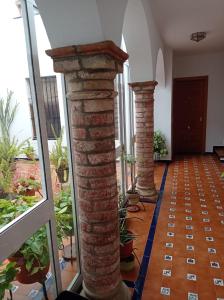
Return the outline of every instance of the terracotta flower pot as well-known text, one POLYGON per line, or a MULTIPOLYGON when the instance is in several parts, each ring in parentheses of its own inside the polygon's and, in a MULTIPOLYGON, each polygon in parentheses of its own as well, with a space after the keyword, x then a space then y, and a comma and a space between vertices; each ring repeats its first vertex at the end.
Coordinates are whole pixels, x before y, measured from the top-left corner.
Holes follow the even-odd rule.
POLYGON ((136 205, 140 200, 140 196, 138 192, 137 191, 133 193, 132 191, 127 191, 127 192, 126 196, 128 201, 128 205, 136 205))
POLYGON ((22 195, 27 196, 35 196, 35 190, 33 189, 31 190, 27 190, 26 192, 22 193, 22 195))
POLYGON ((120 245, 120 255, 121 259, 127 258, 127 257, 131 256, 133 249, 133 240, 131 240, 129 241, 123 245, 120 245))
POLYGON ((120 270, 123 272, 128 272, 132 271, 135 267, 135 258, 133 254, 130 255, 130 256, 124 259, 121 259, 120 264, 120 270))
MULTIPOLYGON (((16 268, 18 268, 21 270, 17 273, 16 278, 16 280, 21 283, 24 284, 32 284, 36 282, 38 282, 42 284, 45 280, 47 274, 49 270, 50 263, 43 269, 32 275, 31 274, 31 273, 27 271, 25 264, 25 262, 23 256, 17 256, 15 253, 15 256, 10 257, 8 260, 16 263, 16 268)), ((38 262, 36 261, 35 260, 33 265, 34 267, 38 267, 38 262)))

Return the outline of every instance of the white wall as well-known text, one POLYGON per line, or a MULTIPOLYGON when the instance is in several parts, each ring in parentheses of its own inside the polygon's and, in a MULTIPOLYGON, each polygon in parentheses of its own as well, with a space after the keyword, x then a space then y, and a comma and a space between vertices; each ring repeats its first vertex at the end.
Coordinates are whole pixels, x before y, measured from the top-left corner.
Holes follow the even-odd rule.
POLYGON ((141 1, 129 0, 126 10, 124 19, 123 34, 127 51, 129 55, 130 73, 130 77, 131 82, 153 80, 153 64, 152 60, 150 35, 146 17, 145 11, 142 5, 141 1))
MULTIPOLYGON (((166 143, 168 151, 168 155, 160 159, 163 160, 171 160, 172 156, 172 131, 171 133, 172 127, 172 73, 173 55, 172 50, 167 48, 164 53, 165 75, 165 86, 163 83, 161 74, 158 71, 157 74, 158 78, 155 79, 159 82, 155 90, 154 114, 154 130, 160 130, 164 135, 166 139, 166 143)), ((156 67, 160 68, 161 66, 156 67)))
POLYGON ((200 76, 209 75, 208 84, 208 96, 207 119, 206 142, 206 151, 210 152, 213 150, 213 146, 224 145, 224 90, 223 86, 224 82, 224 52, 219 53, 206 54, 178 57, 174 58, 174 78, 183 77, 200 76))

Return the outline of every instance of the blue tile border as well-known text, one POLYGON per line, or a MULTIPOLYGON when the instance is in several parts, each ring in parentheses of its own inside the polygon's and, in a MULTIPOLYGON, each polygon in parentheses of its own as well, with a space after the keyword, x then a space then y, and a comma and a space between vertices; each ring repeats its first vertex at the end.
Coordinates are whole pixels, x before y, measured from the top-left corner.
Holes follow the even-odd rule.
POLYGON ((162 201, 166 179, 168 171, 168 167, 169 165, 167 164, 165 169, 164 172, 158 196, 158 198, 154 212, 152 222, 150 227, 148 236, 144 252, 143 258, 141 263, 138 277, 134 284, 134 290, 132 300, 139 300, 141 299, 143 290, 148 268, 154 239, 156 227, 157 225, 159 214, 162 201))

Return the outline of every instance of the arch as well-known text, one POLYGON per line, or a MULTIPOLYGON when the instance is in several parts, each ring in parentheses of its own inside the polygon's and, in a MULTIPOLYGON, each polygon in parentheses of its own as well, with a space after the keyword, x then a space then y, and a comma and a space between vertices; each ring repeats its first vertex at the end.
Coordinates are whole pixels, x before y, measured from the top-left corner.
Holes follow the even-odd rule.
POLYGON ((61 1, 49 0, 36 0, 39 9, 47 32, 50 43, 52 48, 67 46, 77 44, 93 43, 105 40, 113 40, 119 47, 121 43, 122 32, 130 56, 129 60, 131 71, 131 81, 146 81, 155 79, 156 62, 158 49, 162 47, 160 37, 156 28, 150 5, 148 0, 115 0, 111 1, 105 0, 65 0, 61 1))
POLYGON ((124 16, 123 31, 123 35, 128 54, 129 54, 130 74, 132 82, 139 81, 144 81, 153 80, 153 67, 151 47, 150 35, 144 8, 141 1, 132 0, 128 0, 126 10, 124 16))
POLYGON ((161 48, 160 48, 157 55, 156 70, 155 78, 158 83, 159 87, 165 87, 165 72, 164 57, 163 53, 161 48))

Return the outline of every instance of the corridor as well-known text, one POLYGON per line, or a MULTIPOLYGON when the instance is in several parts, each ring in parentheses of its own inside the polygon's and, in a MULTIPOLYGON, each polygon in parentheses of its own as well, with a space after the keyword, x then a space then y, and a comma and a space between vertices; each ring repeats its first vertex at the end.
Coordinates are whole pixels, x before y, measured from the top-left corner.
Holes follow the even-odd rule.
POLYGON ((165 185, 163 196, 161 202, 161 206, 150 259, 144 287, 142 299, 147 300, 152 300, 167 299, 178 300, 182 299, 219 300, 224 299, 224 211, 223 196, 224 182, 220 176, 224 168, 215 156, 209 155, 203 156, 185 156, 179 157, 169 165, 165 185))

